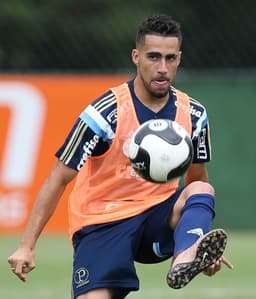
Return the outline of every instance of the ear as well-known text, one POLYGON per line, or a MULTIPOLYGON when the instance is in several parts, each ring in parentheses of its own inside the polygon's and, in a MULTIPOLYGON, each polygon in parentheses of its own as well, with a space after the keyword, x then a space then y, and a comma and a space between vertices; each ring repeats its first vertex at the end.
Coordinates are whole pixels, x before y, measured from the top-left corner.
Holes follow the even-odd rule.
POLYGON ((139 51, 137 49, 133 49, 132 52, 132 60, 135 65, 138 65, 139 61, 139 51))
POLYGON ((178 67, 181 61, 181 59, 182 51, 179 51, 178 60, 177 64, 178 63, 177 65, 178 67))

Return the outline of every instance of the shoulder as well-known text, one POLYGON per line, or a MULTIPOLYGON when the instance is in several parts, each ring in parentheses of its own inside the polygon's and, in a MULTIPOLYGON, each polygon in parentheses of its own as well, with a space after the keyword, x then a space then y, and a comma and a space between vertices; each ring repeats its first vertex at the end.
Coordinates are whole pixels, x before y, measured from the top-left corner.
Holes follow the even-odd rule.
POLYGON ((189 97, 190 107, 190 113, 192 117, 201 118, 203 116, 204 118, 207 114, 206 107, 197 100, 191 97, 189 97))
POLYGON ((90 116, 92 118, 96 120, 100 120, 102 117, 109 121, 111 124, 111 121, 113 117, 113 111, 116 110, 117 103, 116 96, 111 92, 113 91, 109 90, 101 96, 99 97, 90 104, 84 109, 80 115, 80 118, 84 120, 86 116, 90 116))
MULTIPOLYGON (((103 113, 107 111, 113 107, 116 106, 116 102, 117 103, 115 94, 110 90, 109 90, 103 94, 92 102, 89 106, 93 108, 93 110, 95 110, 100 113, 103 113)), ((88 108, 86 107, 84 111, 88 108)))
POLYGON ((117 120, 117 104, 115 95, 109 90, 101 96, 95 100, 84 109, 80 115, 80 119, 89 126, 92 131, 96 134, 103 138, 104 140, 108 139, 112 139, 114 135, 114 127, 117 120))
POLYGON ((191 116, 194 116, 201 117, 201 116, 206 110, 205 106, 198 101, 200 100, 195 99, 185 92, 181 90, 174 88, 176 87, 171 86, 171 90, 172 94, 176 97, 179 95, 183 97, 189 101, 189 107, 191 116))
POLYGON ((189 99, 190 103, 190 112, 192 124, 192 128, 193 132, 192 134, 192 138, 197 138, 207 130, 208 132, 209 125, 209 121, 207 111, 205 106, 201 104, 198 100, 194 100, 196 99, 190 97, 189 99))
MULTIPOLYGON (((189 108, 183 108, 185 109, 189 109, 188 113, 189 112, 193 121, 194 122, 195 122, 200 119, 205 119, 207 118, 207 114, 206 107, 198 100, 192 97, 188 94, 184 92, 173 87, 172 86, 171 91, 176 98, 178 94, 185 96, 185 97, 189 103, 189 108)), ((178 105, 177 101, 175 101, 175 105, 177 106, 178 105)))

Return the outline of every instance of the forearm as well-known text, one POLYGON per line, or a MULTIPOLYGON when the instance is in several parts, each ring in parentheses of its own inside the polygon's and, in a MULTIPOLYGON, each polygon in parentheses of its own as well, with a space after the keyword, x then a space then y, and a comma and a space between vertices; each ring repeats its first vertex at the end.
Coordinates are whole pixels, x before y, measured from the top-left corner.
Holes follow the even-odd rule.
POLYGON ((209 178, 207 169, 204 163, 199 164, 199 163, 197 164, 191 164, 185 176, 184 177, 184 184, 187 185, 195 181, 209 182, 209 178))
POLYGON ((76 176, 77 172, 69 168, 59 161, 57 161, 51 172, 49 176, 43 185, 37 197, 33 208, 27 225, 20 242, 20 247, 26 247, 32 249, 34 249, 37 240, 48 221, 54 212, 61 197, 68 183, 76 176))
POLYGON ((31 248, 29 249, 34 249, 36 242, 42 231, 45 226, 55 210, 60 198, 63 193, 65 189, 65 185, 57 186, 50 181, 48 178, 47 180, 41 189, 36 200, 28 222, 25 230, 23 234, 20 242, 20 246, 25 246, 31 248))
POLYGON ((20 244, 16 251, 7 259, 14 272, 22 281, 26 281, 26 274, 36 267, 34 259, 36 242, 45 226, 55 210, 67 184, 76 176, 77 172, 74 170, 66 166, 61 161, 57 161, 45 183, 43 185, 38 195, 31 213, 29 220, 22 237, 21 238, 20 244))

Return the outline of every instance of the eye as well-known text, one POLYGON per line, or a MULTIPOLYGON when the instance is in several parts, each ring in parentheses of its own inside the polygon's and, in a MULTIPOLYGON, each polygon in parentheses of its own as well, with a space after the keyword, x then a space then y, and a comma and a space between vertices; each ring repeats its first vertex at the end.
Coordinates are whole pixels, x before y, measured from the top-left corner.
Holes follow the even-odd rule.
POLYGON ((151 60, 154 61, 155 61, 160 58, 160 55, 156 53, 148 53, 147 57, 151 60))
POLYGON ((166 58, 168 61, 172 61, 176 60, 178 55, 176 54, 170 54, 166 56, 166 58))

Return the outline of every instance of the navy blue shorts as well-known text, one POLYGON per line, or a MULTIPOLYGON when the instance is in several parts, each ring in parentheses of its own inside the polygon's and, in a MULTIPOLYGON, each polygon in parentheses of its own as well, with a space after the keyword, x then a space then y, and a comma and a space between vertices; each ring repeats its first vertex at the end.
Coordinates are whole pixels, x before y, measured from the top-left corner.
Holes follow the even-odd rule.
POLYGON ((134 261, 142 263, 157 263, 166 260, 172 256, 174 247, 173 236, 173 232, 168 225, 168 218, 178 197, 183 189, 180 189, 167 200, 155 206, 140 214, 130 218, 105 224, 93 225, 76 232, 73 238, 74 251, 73 272, 73 280, 72 282, 74 298, 93 289, 100 288, 104 288, 119 289, 120 293, 119 298, 124 298, 130 291, 139 289, 139 281, 135 270, 134 261))

